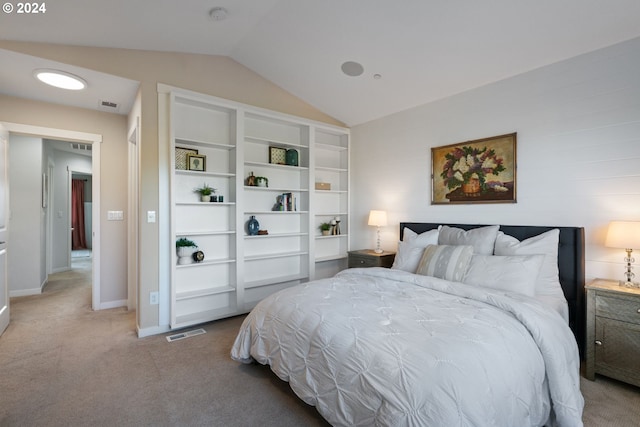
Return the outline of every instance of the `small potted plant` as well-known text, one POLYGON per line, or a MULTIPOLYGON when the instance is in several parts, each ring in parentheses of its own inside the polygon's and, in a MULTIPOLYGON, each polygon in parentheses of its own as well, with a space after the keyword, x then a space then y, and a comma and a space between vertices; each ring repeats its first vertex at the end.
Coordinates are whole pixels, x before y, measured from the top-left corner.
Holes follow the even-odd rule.
POLYGON ((321 223, 319 227, 321 231, 322 235, 326 236, 330 234, 331 224, 327 222, 323 223, 321 223))
POLYGON ((202 203, 203 202, 210 202, 211 196, 213 194, 215 194, 216 190, 215 188, 208 186, 208 184, 204 183, 202 187, 195 188, 193 192, 200 194, 202 203))
POLYGON ((178 259, 178 264, 186 264, 191 263, 193 254, 198 247, 196 243, 186 238, 183 237, 176 240, 176 247, 178 259))
POLYGON ((255 179, 256 185, 260 187, 268 187, 268 178, 261 176, 256 176, 255 179))

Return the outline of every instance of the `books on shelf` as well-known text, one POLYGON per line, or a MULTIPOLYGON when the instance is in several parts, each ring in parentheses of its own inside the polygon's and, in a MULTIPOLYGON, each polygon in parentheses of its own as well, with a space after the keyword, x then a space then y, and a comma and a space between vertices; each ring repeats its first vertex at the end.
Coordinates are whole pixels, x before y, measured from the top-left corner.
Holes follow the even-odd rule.
POLYGON ((285 192, 277 196, 277 202, 274 210, 279 211, 298 211, 297 202, 297 197, 293 193, 289 192, 285 192))

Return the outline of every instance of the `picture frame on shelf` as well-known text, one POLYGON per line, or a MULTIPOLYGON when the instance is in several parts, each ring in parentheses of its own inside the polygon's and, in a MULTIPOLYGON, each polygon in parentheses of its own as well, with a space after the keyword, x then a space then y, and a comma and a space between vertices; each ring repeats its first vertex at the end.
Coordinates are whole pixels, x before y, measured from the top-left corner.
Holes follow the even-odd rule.
POLYGON ((175 147, 175 170, 187 170, 187 155, 192 154, 198 154, 198 150, 189 148, 179 147, 175 147))
POLYGON ((431 148, 432 166, 431 174, 432 186, 432 197, 431 204, 470 204, 493 203, 516 203, 516 145, 517 133, 511 133, 497 136, 431 148))
POLYGON ((282 165, 286 165, 286 154, 287 150, 281 147, 269 146, 269 163, 274 164, 282 165))
POLYGON ((187 166, 188 170, 195 171, 206 171, 206 156, 199 154, 187 154, 187 166))

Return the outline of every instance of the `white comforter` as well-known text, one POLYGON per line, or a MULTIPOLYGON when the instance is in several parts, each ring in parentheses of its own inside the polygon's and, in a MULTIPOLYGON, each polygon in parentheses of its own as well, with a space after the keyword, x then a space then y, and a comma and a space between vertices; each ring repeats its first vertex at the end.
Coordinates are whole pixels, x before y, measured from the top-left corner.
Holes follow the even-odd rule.
POLYGON ((370 268, 345 270, 336 276, 287 289, 263 299, 245 319, 231 352, 231 358, 244 363, 255 361, 267 365, 307 403, 316 406, 321 415, 333 425, 438 426, 536 426, 545 425, 580 426, 584 400, 579 389, 579 357, 574 337, 561 316, 535 300, 390 269, 370 268))

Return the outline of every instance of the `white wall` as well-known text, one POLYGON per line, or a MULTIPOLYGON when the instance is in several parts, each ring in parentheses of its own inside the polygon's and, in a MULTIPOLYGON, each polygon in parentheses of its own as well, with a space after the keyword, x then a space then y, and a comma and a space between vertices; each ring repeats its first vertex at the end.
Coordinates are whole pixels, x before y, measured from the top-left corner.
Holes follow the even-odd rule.
POLYGON ((352 249, 369 248, 375 246, 375 231, 366 225, 368 211, 374 208, 388 210, 390 224, 382 232, 383 248, 395 251, 399 232, 397 223, 404 221, 571 226, 583 226, 586 230, 586 278, 599 277, 622 278, 624 251, 603 247, 607 224, 612 220, 640 220, 640 38, 591 53, 355 127, 352 131, 352 249), (517 204, 457 205, 431 205, 430 148, 517 131, 517 204))
POLYGON ((41 249, 44 234, 44 212, 41 206, 41 200, 43 144, 42 139, 29 136, 15 135, 10 135, 9 142, 9 161, 10 207, 8 265, 8 282, 11 297, 39 294, 46 280, 45 266, 41 249))

